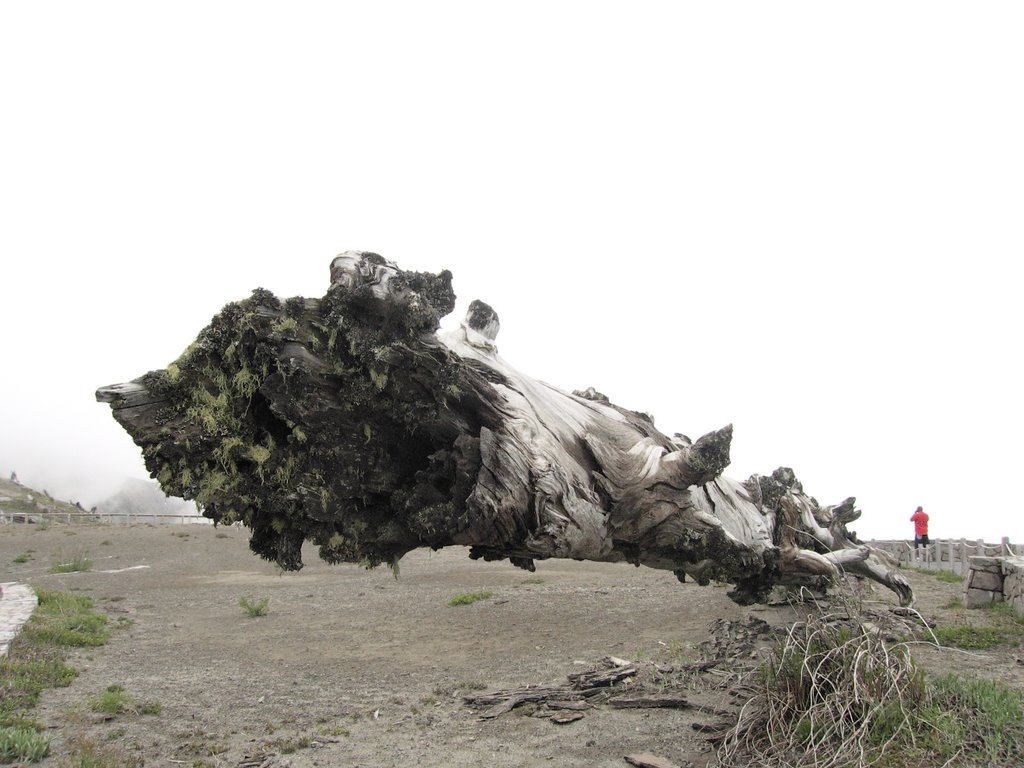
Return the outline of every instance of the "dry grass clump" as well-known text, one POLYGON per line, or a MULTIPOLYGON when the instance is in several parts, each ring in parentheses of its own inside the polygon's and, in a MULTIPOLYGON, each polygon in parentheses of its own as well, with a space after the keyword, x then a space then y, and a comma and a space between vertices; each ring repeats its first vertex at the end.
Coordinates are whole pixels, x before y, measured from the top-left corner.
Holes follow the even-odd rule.
POLYGON ((964 680, 952 674, 932 681, 916 666, 907 646, 864 616, 851 601, 832 613, 821 612, 791 627, 770 656, 752 676, 752 695, 741 711, 737 724, 724 737, 718 754, 722 766, 773 766, 829 768, 922 766, 1019 765, 1024 761, 1024 698, 1018 693, 990 680, 964 680))

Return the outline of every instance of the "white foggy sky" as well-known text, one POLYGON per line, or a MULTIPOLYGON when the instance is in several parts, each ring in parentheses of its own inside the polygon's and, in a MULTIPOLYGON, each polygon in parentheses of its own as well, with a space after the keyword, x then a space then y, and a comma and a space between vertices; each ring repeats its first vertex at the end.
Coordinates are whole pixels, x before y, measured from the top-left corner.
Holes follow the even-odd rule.
POLYGON ((734 423, 732 477, 790 466, 822 504, 855 495, 865 515, 854 527, 863 538, 911 537, 910 513, 920 503, 932 517, 932 536, 1022 540, 1021 259, 1024 248, 1024 12, 1018 3, 308 3, 36 3, 0 5, 0 250, 0 320, 5 331, 0 380, 0 470, 68 498, 96 501, 127 476, 146 476, 138 450, 92 394, 98 386, 132 379, 173 360, 222 306, 261 285, 282 296, 324 294, 331 257, 346 249, 374 250, 408 270, 453 270, 459 318, 472 298, 485 299, 501 315, 500 352, 519 369, 567 390, 594 386, 624 406, 653 413, 660 429, 692 436, 734 423))

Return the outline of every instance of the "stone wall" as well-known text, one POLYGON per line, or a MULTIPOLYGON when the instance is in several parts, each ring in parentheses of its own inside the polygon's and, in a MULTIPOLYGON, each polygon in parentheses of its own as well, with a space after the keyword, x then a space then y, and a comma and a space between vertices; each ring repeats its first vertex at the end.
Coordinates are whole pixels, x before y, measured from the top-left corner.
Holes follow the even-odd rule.
POLYGON ((970 558, 970 564, 965 591, 965 602, 968 608, 980 608, 995 602, 1009 602, 1024 613, 1024 557, 1018 556, 997 557, 975 556, 970 558))

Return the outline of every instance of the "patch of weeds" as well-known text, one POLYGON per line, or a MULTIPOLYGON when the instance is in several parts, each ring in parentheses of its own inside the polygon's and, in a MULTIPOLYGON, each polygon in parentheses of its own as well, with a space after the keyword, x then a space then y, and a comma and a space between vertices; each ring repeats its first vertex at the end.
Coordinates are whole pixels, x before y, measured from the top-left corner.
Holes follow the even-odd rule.
POLYGON ((79 572, 89 571, 92 568, 93 562, 86 552, 64 553, 63 550, 58 549, 53 563, 49 569, 49 573, 53 574, 79 572))
POLYGON ((139 702, 121 686, 116 684, 108 687, 105 691, 88 699, 88 704, 90 711, 112 715, 130 714, 137 715, 158 714, 163 707, 156 701, 139 702))
POLYGON ((38 607, 20 632, 11 643, 7 657, 0 659, 0 726, 21 727, 28 725, 34 727, 29 715, 45 689, 69 686, 78 673, 64 662, 67 648, 99 646, 107 641, 106 616, 95 612, 90 598, 47 590, 39 589, 37 593, 38 607))
POLYGON ((933 633, 940 644, 971 650, 982 650, 1002 645, 1011 646, 1024 646, 1024 616, 1009 603, 994 603, 982 609, 991 623, 984 625, 960 624, 936 628, 933 633))
POLYGON ((267 615, 268 611, 269 599, 265 597, 260 598, 256 600, 244 596, 239 598, 239 605, 249 617, 259 617, 267 615))
POLYGON ((671 663, 688 663, 694 661, 698 655, 693 645, 679 640, 672 640, 662 648, 660 656, 671 663))
POLYGON ((215 538, 222 539, 230 538, 227 534, 221 531, 215 534, 215 538))
POLYGON ((721 766, 771 765, 820 766, 826 756, 829 766, 873 765, 888 768, 930 765, 960 766, 989 765, 1019 765, 1024 757, 1024 695, 992 680, 966 680, 950 674, 930 681, 915 664, 905 644, 884 643, 877 632, 864 631, 862 614, 848 606, 850 613, 840 620, 836 614, 809 617, 807 622, 794 625, 755 674, 756 689, 734 729, 726 737, 718 756, 721 766))
POLYGON ((142 758, 127 755, 122 751, 110 745, 103 745, 91 739, 81 737, 72 744, 70 754, 59 764, 61 768, 143 768, 143 762, 142 758))
POLYGON ((185 531, 174 531, 172 535, 179 538, 189 538, 190 536, 189 532, 185 531))
POLYGON ((41 589, 37 590, 38 606, 32 617, 16 639, 35 645, 50 645, 64 648, 73 647, 95 647, 105 644, 109 636, 107 626, 108 616, 94 611, 94 601, 89 597, 41 589))
POLYGON ((456 606, 467 605, 493 597, 493 593, 489 591, 481 591, 472 593, 461 593, 454 596, 448 601, 448 606, 456 606))
POLYGON ((111 540, 107 539, 104 540, 100 542, 101 546, 108 546, 112 545, 112 544, 111 540))
POLYGON ((956 595, 940 607, 944 609, 953 610, 961 609, 965 608, 962 596, 956 595))
POLYGON ((316 728, 318 735, 330 737, 345 736, 350 736, 350 730, 343 726, 335 724, 331 725, 323 724, 316 728))
POLYGON ((965 740, 963 746, 967 753, 977 755, 990 764, 1009 765, 1008 758, 1016 758, 1015 763, 1024 759, 1024 695, 996 681, 982 678, 964 679, 950 673, 931 682, 932 701, 941 709, 951 714, 965 740))
POLYGON ((531 576, 523 579, 518 582, 515 586, 537 585, 545 583, 545 579, 540 576, 531 576))
POLYGON ((27 562, 32 559, 31 555, 27 551, 18 555, 14 558, 12 562, 16 564, 22 564, 27 562))
POLYGON ((0 731, 0 762, 7 763, 11 762, 30 763, 38 762, 48 755, 50 746, 50 739, 42 735, 32 728, 1 726, 0 731))
POLYGON ((1020 626, 1024 626, 1024 615, 1011 604, 1006 602, 990 603, 986 608, 993 616, 1007 624, 1020 626))
POLYGON ((281 754, 290 754, 310 747, 313 740, 311 736, 303 734, 297 734, 293 736, 273 740, 267 743, 267 746, 279 750, 281 754))
POLYGON ((904 566, 903 569, 917 573, 930 576, 942 582, 947 583, 962 584, 964 580, 963 576, 953 571, 912 566, 904 566))
POLYGON ((933 631, 940 645, 949 645, 955 648, 964 648, 968 650, 983 650, 1000 645, 1018 645, 1020 641, 1019 634, 1004 627, 976 627, 966 624, 959 624, 952 627, 936 627, 933 631))

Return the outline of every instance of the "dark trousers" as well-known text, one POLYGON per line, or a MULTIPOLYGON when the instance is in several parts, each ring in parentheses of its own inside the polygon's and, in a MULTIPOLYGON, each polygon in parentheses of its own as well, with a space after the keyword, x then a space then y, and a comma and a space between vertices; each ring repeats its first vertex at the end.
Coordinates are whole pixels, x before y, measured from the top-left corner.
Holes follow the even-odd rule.
POLYGON ((915 536, 915 549, 917 549, 919 545, 927 547, 929 545, 929 541, 928 534, 921 534, 915 536))

